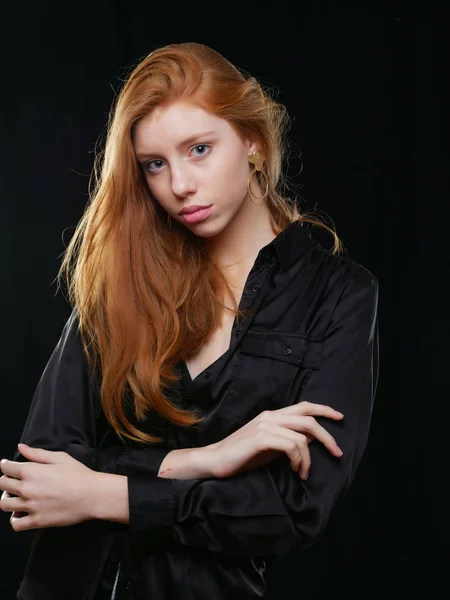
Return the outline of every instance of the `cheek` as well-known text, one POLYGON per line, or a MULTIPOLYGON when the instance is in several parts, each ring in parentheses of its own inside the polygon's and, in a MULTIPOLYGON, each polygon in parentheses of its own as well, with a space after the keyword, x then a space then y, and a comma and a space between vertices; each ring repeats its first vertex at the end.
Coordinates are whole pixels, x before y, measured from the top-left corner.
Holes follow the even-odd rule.
POLYGON ((162 207, 166 208, 168 204, 168 197, 167 188, 162 181, 162 177, 161 180, 155 180, 150 184, 147 180, 147 184, 151 195, 162 207))
POLYGON ((238 159, 226 162, 225 161, 215 169, 211 180, 214 186, 227 194, 233 196, 237 194, 239 197, 246 193, 247 187, 249 171, 246 161, 239 157, 238 159))

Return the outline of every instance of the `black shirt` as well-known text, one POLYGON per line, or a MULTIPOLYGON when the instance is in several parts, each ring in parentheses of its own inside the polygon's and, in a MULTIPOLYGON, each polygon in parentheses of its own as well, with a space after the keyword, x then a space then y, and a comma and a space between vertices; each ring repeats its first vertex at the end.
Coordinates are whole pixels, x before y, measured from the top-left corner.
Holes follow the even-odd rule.
MULTIPOLYGON (((366 446, 378 376, 378 279, 366 268, 345 256, 336 256, 322 246, 300 222, 293 223, 260 251, 245 284, 239 308, 252 310, 250 316, 233 325, 229 350, 192 380, 183 360, 177 366, 183 377, 173 389, 173 399, 207 417, 199 426, 180 429, 156 416, 147 423, 148 430, 164 437, 160 444, 122 443, 110 428, 100 408, 98 389, 93 383, 77 331, 77 312, 74 308, 38 384, 20 441, 31 446, 65 451, 94 470, 125 475, 128 479, 130 525, 92 519, 71 527, 37 529, 17 598, 24 600, 85 600, 146 598, 159 599, 254 599, 264 597, 266 574, 273 557, 309 547, 320 538, 335 507, 352 482, 366 446), (292 470, 286 453, 265 466, 224 479, 181 480, 158 477, 159 466, 171 449, 204 446, 221 440, 265 410, 273 410, 303 401, 329 405, 345 414, 341 422, 317 416, 317 421, 334 436, 344 455, 337 459, 316 439, 309 446, 312 461, 309 478, 305 482, 292 470)), ((13 460, 27 460, 17 452, 13 460)))

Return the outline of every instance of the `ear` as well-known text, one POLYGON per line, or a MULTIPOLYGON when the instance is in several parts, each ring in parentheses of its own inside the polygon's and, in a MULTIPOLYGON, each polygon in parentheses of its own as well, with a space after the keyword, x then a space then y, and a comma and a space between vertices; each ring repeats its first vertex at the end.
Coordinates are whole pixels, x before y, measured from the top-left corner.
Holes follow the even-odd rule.
POLYGON ((260 149, 260 145, 258 141, 254 140, 247 139, 246 142, 247 147, 248 151, 248 154, 251 154, 255 152, 260 149))

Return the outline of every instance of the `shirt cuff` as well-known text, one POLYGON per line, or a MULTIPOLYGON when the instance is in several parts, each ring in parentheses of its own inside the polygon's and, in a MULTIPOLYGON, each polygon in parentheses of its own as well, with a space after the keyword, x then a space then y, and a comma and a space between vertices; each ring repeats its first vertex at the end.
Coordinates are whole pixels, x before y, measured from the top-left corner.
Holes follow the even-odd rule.
POLYGON ((165 457, 171 450, 166 447, 153 446, 149 448, 126 448, 116 463, 115 474, 128 476, 129 524, 129 537, 154 546, 158 546, 163 542, 168 542, 173 540, 174 510, 175 501, 172 480, 173 479, 158 477, 159 468, 165 457))

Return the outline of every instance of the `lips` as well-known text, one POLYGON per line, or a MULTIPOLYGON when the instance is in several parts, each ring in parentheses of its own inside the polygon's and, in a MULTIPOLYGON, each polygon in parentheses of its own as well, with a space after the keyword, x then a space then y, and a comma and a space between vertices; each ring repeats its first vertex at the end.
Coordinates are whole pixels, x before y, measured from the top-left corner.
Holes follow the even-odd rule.
POLYGON ((190 214, 197 211, 203 209, 208 208, 212 205, 193 205, 191 206, 185 207, 178 212, 180 213, 178 213, 180 216, 184 214, 190 214))
POLYGON ((193 224, 198 223, 204 221, 209 217, 213 210, 213 204, 208 207, 202 207, 189 213, 185 212, 180 215, 180 219, 186 223, 193 224))

